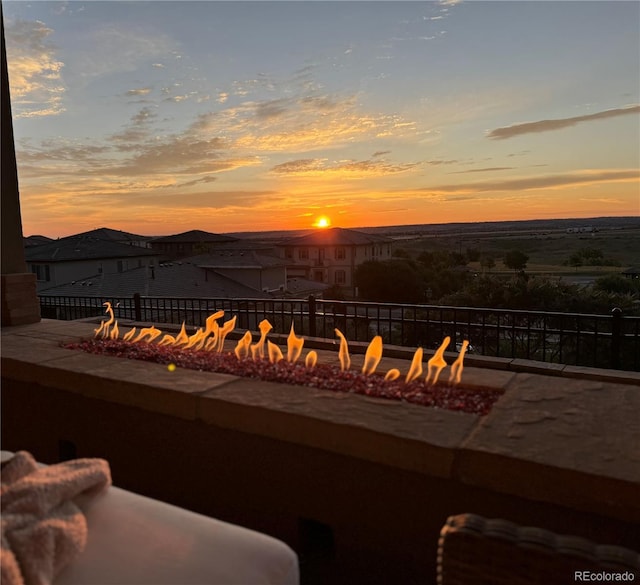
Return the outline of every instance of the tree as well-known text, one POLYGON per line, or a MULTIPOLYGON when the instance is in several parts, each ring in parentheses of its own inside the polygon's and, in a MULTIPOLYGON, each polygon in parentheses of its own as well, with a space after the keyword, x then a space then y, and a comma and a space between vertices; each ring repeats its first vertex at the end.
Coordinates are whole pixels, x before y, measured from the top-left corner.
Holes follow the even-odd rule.
POLYGON ((491 269, 495 267, 495 261, 492 255, 482 255, 480 258, 480 264, 481 266, 484 270, 491 271, 491 269))
POLYGON ((583 258, 580 252, 574 252, 570 257, 568 261, 568 265, 575 267, 577 271, 577 268, 583 265, 583 258))
POLYGON ((481 259, 481 253, 479 249, 477 248, 467 248, 466 251, 466 256, 469 262, 475 262, 481 259))
POLYGON ((422 302, 424 295, 424 282, 419 272, 406 260, 399 259, 386 261, 368 261, 361 264, 356 268, 355 277, 355 283, 359 290, 359 295, 368 300, 380 302, 422 302))
POLYGON ((618 274, 611 274, 598 278, 595 282, 594 289, 605 293, 624 294, 632 295, 640 293, 640 287, 639 283, 618 274))
POLYGON ((525 269, 528 261, 529 260, 529 256, 520 250, 516 249, 512 249, 506 253, 503 259, 504 264, 515 271, 521 271, 525 269))

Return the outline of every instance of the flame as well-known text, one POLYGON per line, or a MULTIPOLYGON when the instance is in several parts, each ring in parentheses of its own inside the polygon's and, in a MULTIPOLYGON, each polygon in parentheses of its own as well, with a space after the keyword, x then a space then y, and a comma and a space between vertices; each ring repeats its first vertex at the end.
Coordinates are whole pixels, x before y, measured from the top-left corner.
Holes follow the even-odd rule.
POLYGON ((189 337, 186 332, 185 322, 183 322, 179 333, 176 337, 174 343, 175 346, 180 345, 187 344, 189 341, 189 337))
POLYGON ((288 353, 287 351, 287 361, 295 363, 301 354, 304 344, 304 339, 295 335, 293 322, 292 321, 291 329, 290 333, 287 339, 288 353))
POLYGON ((129 341, 132 339, 136 332, 136 328, 134 327, 127 333, 123 336, 123 341, 129 341))
POLYGON ((132 343, 136 343, 148 337, 148 342, 152 342, 156 338, 163 333, 157 329, 153 325, 148 328, 141 328, 140 332, 136 338, 132 340, 132 343))
POLYGON ((175 337, 169 334, 165 334, 163 338, 158 343, 159 346, 167 345, 171 345, 175 344, 175 337))
MULTIPOLYGON (((101 334, 102 339, 109 337, 109 329, 112 323, 116 322, 115 321, 114 313, 110 302, 107 301, 102 304, 106 307, 104 311, 110 315, 110 319, 106 321, 102 321, 100 327, 94 330, 95 334, 95 337, 97 337, 101 334)), ((112 340, 113 339, 117 338, 117 332, 115 337, 111 336, 112 340)))
POLYGON ((215 320, 211 324, 211 337, 207 340, 205 344, 204 349, 208 351, 213 351, 217 347, 220 329, 219 325, 215 320))
POLYGON ((384 378, 385 381, 393 381, 397 379, 400 375, 400 371, 395 368, 391 368, 387 373, 384 378))
POLYGON ((187 344, 184 349, 194 348, 192 349, 199 349, 198 345, 204 345, 206 338, 205 334, 202 328, 198 328, 194 334, 190 336, 187 344))
POLYGON ((245 359, 249 355, 249 349, 252 339, 251 331, 247 331, 244 335, 238 342, 234 351, 236 357, 240 360, 245 359))
POLYGON ((423 353, 423 348, 418 348, 414 354, 410 368, 405 380, 407 384, 408 383, 421 376, 423 371, 422 365, 423 353))
POLYGON ((308 369, 309 368, 315 367, 316 363, 317 363, 318 355, 316 351, 312 350, 310 351, 309 351, 305 359, 305 365, 308 369))
POLYGON ((224 310, 220 310, 209 316, 206 320, 206 324, 205 331, 206 335, 208 336, 214 333, 218 329, 215 329, 218 325, 216 321, 224 316, 224 310))
POLYGON ((256 359, 256 355, 260 358, 264 358, 264 348, 266 337, 269 332, 273 327, 268 320, 264 319, 259 323, 259 327, 261 334, 259 341, 251 347, 251 350, 253 358, 256 359))
POLYGON ((434 355, 428 362, 428 372, 425 381, 428 384, 436 384, 442 370, 447 364, 444 359, 443 354, 450 341, 450 337, 446 336, 439 348, 436 351, 434 355))
POLYGON ((449 380, 449 384, 453 384, 456 385, 460 383, 463 369, 463 364, 464 358, 469 342, 468 340, 464 340, 461 347, 458 357, 451 366, 451 370, 449 380))
POLYGON ((284 358, 282 352, 278 346, 270 341, 267 341, 268 347, 268 351, 269 361, 272 363, 276 363, 284 358))
POLYGON ((225 322, 218 332, 218 339, 217 352, 219 353, 222 351, 225 339, 228 334, 234 330, 237 318, 235 315, 234 317, 229 320, 225 322))
MULTIPOLYGON (((235 315, 221 326, 216 321, 224 316, 224 311, 220 310, 207 317, 204 330, 200 327, 190 337, 186 332, 186 326, 184 321, 177 336, 165 334, 158 345, 184 346, 183 349, 205 350, 222 352, 226 337, 235 329, 236 319, 235 315)), ((264 345, 267 345, 269 362, 276 363, 284 358, 278 345, 267 340, 267 335, 273 328, 268 320, 264 319, 259 323, 260 337, 257 343, 252 344, 252 333, 248 330, 237 344, 233 352, 239 360, 247 358, 251 354, 252 359, 263 359, 265 355, 264 345)), ((428 363, 425 384, 436 384, 442 371, 447 365, 443 355, 450 342, 451 337, 447 336, 428 363)), ((373 338, 366 351, 362 373, 366 375, 373 374, 381 361, 383 350, 382 337, 378 335, 373 338)), ((102 321, 98 328, 94 329, 95 337, 119 339, 119 328, 110 302, 104 302, 105 311, 110 317, 102 321)), ((153 326, 146 328, 141 328, 137 335, 135 327, 123 336, 124 341, 135 343, 145 341, 150 343, 163 333, 153 326)), ((294 363, 300 358, 304 344, 304 338, 296 336, 293 322, 287 341, 287 361, 294 363)), ((464 357, 470 342, 464 339, 457 359, 451 366, 449 384, 457 385, 461 381, 464 357)), ((409 383, 421 376, 423 371, 423 350, 419 347, 414 354, 410 368, 404 382, 409 383)), ((348 370, 351 365, 347 339, 337 327, 334 332, 340 340, 339 357, 342 371, 348 370)), ((310 369, 317 364, 318 356, 316 351, 310 350, 305 359, 305 366, 310 369)), ((384 377, 385 381, 395 381, 400 375, 399 369, 393 368, 384 377)))
POLYGON ((374 373, 382 357, 382 352, 383 348, 382 337, 378 335, 373 338, 366 351, 364 363, 362 369, 362 373, 366 375, 374 373))
POLYGON ((347 341, 345 337, 340 330, 336 328, 335 333, 340 339, 339 357, 341 365, 341 372, 349 369, 351 362, 348 349, 348 345, 347 341))

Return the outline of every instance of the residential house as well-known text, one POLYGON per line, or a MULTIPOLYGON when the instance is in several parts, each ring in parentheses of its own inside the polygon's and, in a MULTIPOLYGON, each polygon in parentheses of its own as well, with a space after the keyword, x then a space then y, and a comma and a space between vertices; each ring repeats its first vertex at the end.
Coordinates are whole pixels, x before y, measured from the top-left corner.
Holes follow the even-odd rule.
POLYGON ((135 268, 146 266, 157 262, 157 253, 147 248, 110 241, 83 234, 57 239, 49 243, 25 249, 25 258, 28 266, 28 270, 36 274, 38 291, 58 285, 80 280, 98 274, 116 274, 135 268))
POLYGON ((33 236, 24 237, 23 240, 24 247, 27 248, 41 245, 49 243, 53 241, 53 239, 42 235, 31 235, 33 236))
POLYGON ((355 285, 354 276, 357 266, 369 260, 387 260, 392 258, 392 239, 349 229, 335 227, 326 229, 319 229, 305 235, 291 238, 279 244, 280 255, 287 261, 287 273, 289 278, 297 277, 331 285, 337 285, 355 293, 355 285))
POLYGON ((149 242, 154 238, 150 236, 146 236, 109 228, 103 227, 77 234, 77 236, 96 238, 117 243, 146 248, 150 248, 149 242))
POLYGON ((222 244, 226 244, 237 241, 237 238, 198 230, 193 230, 182 233, 163 237, 154 238, 150 244, 152 249, 156 252, 160 254, 163 260, 171 260, 193 256, 210 252, 222 244))
POLYGON ((105 298, 132 298, 136 292, 143 296, 197 298, 269 298, 269 295, 208 269, 202 268, 193 263, 183 261, 138 267, 116 274, 96 273, 80 280, 46 288, 39 293, 40 296, 91 296, 105 298))
POLYGON ((212 270, 255 290, 274 293, 284 292, 287 281, 287 264, 283 259, 259 249, 240 249, 232 247, 222 247, 216 251, 208 254, 200 255, 188 258, 190 262, 202 268, 212 270))

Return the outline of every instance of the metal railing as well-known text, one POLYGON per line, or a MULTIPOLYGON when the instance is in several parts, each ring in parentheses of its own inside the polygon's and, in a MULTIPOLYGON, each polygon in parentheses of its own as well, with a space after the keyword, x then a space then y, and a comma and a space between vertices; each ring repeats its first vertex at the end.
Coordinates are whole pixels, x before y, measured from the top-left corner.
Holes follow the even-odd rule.
POLYGON ((40 296, 42 318, 75 319, 104 316, 103 302, 111 301, 116 318, 159 324, 168 323, 202 326, 209 315, 220 309, 237 317, 236 329, 257 331, 259 322, 266 318, 272 323, 275 332, 288 333, 293 322, 297 335, 335 339, 334 328, 340 329, 349 340, 368 342, 375 335, 381 335, 385 344, 433 349, 439 346, 445 336, 450 336, 452 348, 460 345, 465 338, 470 341, 470 352, 482 355, 510 358, 519 358, 566 364, 640 371, 640 317, 626 316, 617 308, 607 315, 425 305, 414 305, 309 299, 221 299, 144 297, 137 294, 132 297, 117 298, 40 296))

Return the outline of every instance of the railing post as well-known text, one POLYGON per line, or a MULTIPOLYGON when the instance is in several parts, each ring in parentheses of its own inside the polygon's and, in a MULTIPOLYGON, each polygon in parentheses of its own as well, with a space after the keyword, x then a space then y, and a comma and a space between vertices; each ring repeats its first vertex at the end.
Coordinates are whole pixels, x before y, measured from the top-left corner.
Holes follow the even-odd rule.
POLYGON ((309 337, 316 337, 316 300, 313 295, 309 295, 308 299, 309 329, 309 337))
POLYGON ((142 321, 141 302, 141 297, 139 293, 134 293, 133 298, 134 304, 134 308, 135 320, 139 322, 140 321, 142 321))
POLYGON ((620 356, 621 344, 623 311, 617 307, 611 311, 612 317, 611 340, 611 358, 610 363, 612 369, 620 369, 620 356))

